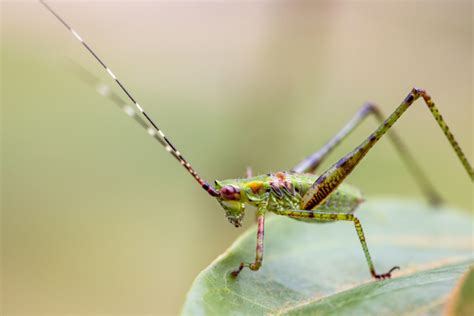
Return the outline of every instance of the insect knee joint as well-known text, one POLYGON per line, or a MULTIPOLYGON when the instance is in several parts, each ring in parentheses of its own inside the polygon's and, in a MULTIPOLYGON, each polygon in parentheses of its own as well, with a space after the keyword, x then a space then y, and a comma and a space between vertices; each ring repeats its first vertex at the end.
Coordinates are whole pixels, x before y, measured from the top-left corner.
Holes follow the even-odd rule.
POLYGON ((252 271, 256 271, 259 270, 261 266, 261 262, 254 262, 256 263, 252 263, 248 266, 252 271))

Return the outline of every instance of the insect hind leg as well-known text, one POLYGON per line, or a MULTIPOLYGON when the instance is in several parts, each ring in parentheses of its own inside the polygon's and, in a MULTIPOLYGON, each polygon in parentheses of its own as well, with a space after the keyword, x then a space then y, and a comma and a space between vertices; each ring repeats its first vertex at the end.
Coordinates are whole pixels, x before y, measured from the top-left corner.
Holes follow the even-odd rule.
POLYGON ((413 103, 421 97, 445 135, 462 164, 471 180, 471 182, 474 178, 474 172, 471 166, 438 110, 431 98, 423 89, 413 88, 409 94, 388 118, 358 146, 335 163, 318 178, 302 198, 301 205, 302 209, 310 210, 324 202, 327 198, 344 180, 354 169, 374 145, 378 142, 413 103))
MULTIPOLYGON (((356 129, 362 122, 366 118, 372 114, 380 124, 384 124, 384 117, 378 105, 368 102, 363 105, 346 125, 332 138, 321 148, 297 164, 291 171, 298 173, 313 173, 319 167, 322 162, 332 151, 336 147, 356 129)), ((407 149, 405 145, 394 131, 392 130, 388 132, 388 136, 395 148, 398 154, 415 181, 423 192, 430 204, 434 205, 438 205, 442 203, 442 198, 421 168, 412 154, 407 149)))

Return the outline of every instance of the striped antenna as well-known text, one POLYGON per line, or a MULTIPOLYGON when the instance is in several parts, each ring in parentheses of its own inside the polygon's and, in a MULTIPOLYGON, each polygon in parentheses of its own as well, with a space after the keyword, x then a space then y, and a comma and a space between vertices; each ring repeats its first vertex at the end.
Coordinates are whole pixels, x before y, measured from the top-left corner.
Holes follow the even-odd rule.
MULTIPOLYGON (((182 155, 147 114, 144 110, 121 83, 112 71, 98 56, 84 40, 80 37, 78 33, 67 24, 51 7, 42 0, 38 1, 57 18, 92 55, 104 68, 107 72, 127 96, 131 100, 143 117, 147 123, 145 123, 149 134, 159 140, 159 141, 165 148, 169 152, 176 158, 201 186, 205 190, 212 196, 218 196, 219 192, 213 187, 203 180, 182 155), (149 123, 152 126, 148 126, 149 123)), ((132 108, 122 107, 130 116, 136 116, 132 108)), ((138 121, 143 123, 143 118, 138 121)))
POLYGON ((95 89, 97 93, 113 102, 120 109, 128 116, 132 118, 141 126, 147 131, 149 135, 159 142, 161 145, 166 146, 166 144, 155 131, 148 123, 145 119, 136 112, 133 107, 114 91, 111 87, 104 83, 97 77, 80 65, 73 61, 70 61, 73 67, 73 71, 76 72, 79 78, 91 87, 95 89))

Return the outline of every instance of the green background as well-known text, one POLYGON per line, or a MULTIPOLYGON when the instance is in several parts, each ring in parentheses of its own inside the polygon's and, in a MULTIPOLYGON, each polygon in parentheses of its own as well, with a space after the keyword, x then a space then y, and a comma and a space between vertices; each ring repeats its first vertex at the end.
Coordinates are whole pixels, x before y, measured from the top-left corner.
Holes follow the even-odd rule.
MULTIPOLYGON (((464 151, 472 163, 473 81, 472 2, 350 2, 301 4, 257 2, 209 3, 106 2, 54 2, 50 3, 103 58, 201 175, 209 180, 241 177, 249 164, 257 174, 288 169, 332 137, 367 99, 379 103, 386 115, 394 109, 414 85, 428 89, 464 151)), ((2 307, 6 315, 35 314, 125 315, 174 314, 179 311, 192 280, 243 231, 229 225, 217 203, 208 197, 175 161, 139 127, 76 76, 70 61, 78 63, 112 86, 113 82, 60 23, 37 2, 2 2, 2 94, 2 156, 2 307)), ((418 102, 395 126, 449 204, 472 211, 472 183, 422 102, 418 102)), ((389 142, 383 139, 347 180, 361 188, 366 195, 423 198, 389 142)), ((377 126, 371 117, 323 164, 323 169, 357 144, 377 126)), ((246 226, 250 225, 254 214, 248 214, 246 226)))

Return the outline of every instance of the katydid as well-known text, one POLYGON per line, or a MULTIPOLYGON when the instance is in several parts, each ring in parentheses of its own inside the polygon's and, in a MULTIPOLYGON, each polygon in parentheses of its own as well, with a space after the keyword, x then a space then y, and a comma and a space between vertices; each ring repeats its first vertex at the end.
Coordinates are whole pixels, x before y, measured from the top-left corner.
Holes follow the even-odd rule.
MULTIPOLYGON (((129 106, 116 94, 104 86, 98 90, 120 106, 128 115, 134 119, 175 158, 211 197, 215 198, 224 210, 228 221, 236 227, 240 227, 245 213, 246 204, 256 208, 257 216, 257 240, 255 261, 249 263, 243 262, 230 274, 236 278, 245 267, 256 272, 261 267, 263 259, 265 214, 269 212, 307 222, 322 222, 349 221, 353 223, 364 252, 371 275, 376 279, 390 278, 393 271, 400 268, 396 266, 384 273, 377 273, 373 264, 361 224, 354 212, 363 200, 360 190, 343 182, 370 150, 385 134, 389 136, 398 153, 426 197, 433 204, 441 203, 441 198, 433 186, 402 142, 394 132, 389 130, 411 105, 421 98, 444 133, 472 181, 474 177, 474 171, 428 93, 424 89, 413 88, 390 116, 385 120, 378 106, 369 103, 364 105, 342 129, 320 149, 303 160, 289 171, 279 172, 256 176, 248 169, 246 178, 217 181, 212 186, 201 177, 139 104, 112 71, 82 38, 50 7, 43 0, 39 1, 64 25, 106 71, 137 109, 135 110, 129 106), (363 141, 360 145, 333 164, 330 168, 319 174, 315 173, 322 160, 369 115, 374 115, 381 125, 363 141)), ((95 84, 97 80, 92 76, 87 79, 95 84)))

